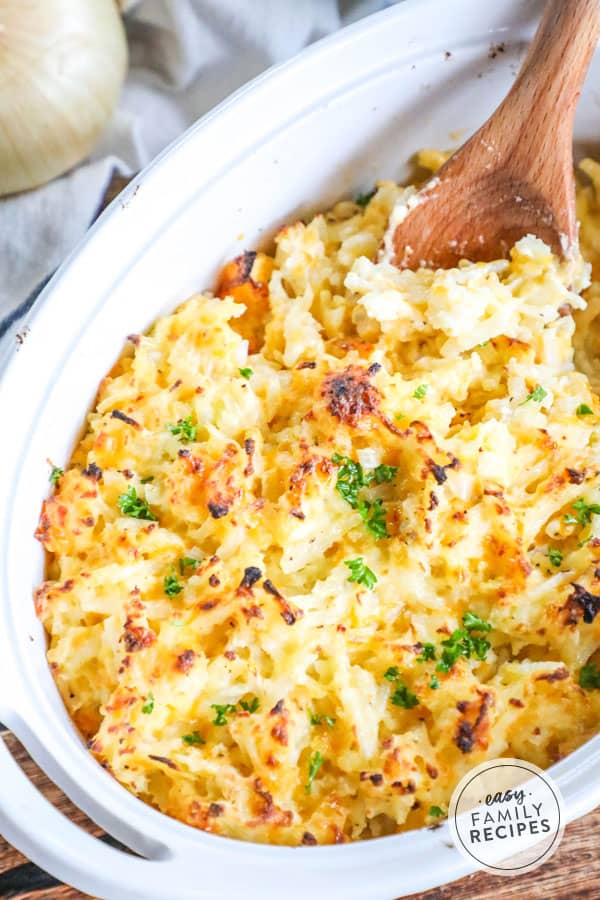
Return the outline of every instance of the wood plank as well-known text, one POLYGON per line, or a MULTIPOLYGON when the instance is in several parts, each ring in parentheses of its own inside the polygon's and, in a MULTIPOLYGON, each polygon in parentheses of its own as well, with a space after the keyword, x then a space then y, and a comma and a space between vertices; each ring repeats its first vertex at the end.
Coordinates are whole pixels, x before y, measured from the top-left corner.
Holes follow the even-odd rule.
POLYGON ((410 900, 525 900, 590 900, 600 897, 600 856, 597 851, 598 837, 600 833, 600 808, 568 826, 559 849, 545 865, 525 875, 516 877, 494 876, 483 873, 478 873, 446 886, 412 896, 410 900))

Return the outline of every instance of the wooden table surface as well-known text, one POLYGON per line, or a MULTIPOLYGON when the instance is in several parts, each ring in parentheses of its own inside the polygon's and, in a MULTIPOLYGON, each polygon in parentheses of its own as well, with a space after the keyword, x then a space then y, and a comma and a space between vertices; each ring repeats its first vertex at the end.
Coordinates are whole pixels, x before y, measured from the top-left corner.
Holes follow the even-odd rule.
MULTIPOLYGON (((568 826, 560 848, 548 863, 531 873, 518 877, 500 877, 479 873, 438 889, 411 896, 411 900, 518 900, 600 900, 600 855, 597 850, 600 836, 600 806, 594 812, 568 826)), ((0 837, 0 898, 16 898, 26 900, 89 900, 89 896, 60 883, 27 860, 0 837)), ((73 805, 41 772, 15 737, 0 726, 0 734, 31 780, 54 805, 92 834, 110 843, 110 838, 73 805)), ((116 177, 110 185, 104 203, 112 199, 127 184, 127 179, 116 177)))

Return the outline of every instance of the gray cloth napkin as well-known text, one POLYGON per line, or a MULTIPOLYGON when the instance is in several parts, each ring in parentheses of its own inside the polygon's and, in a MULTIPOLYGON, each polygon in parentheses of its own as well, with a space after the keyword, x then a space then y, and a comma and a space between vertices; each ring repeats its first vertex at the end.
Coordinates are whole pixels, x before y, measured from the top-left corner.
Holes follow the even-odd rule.
POLYGON ((243 84, 270 66, 296 54, 302 47, 352 21, 391 4, 395 0, 129 0, 124 5, 130 55, 130 69, 121 98, 105 136, 91 158, 65 176, 37 190, 0 200, 0 334, 5 352, 9 342, 14 342, 23 318, 47 280, 81 238, 95 216, 114 171, 127 175, 138 171, 195 120, 243 84))

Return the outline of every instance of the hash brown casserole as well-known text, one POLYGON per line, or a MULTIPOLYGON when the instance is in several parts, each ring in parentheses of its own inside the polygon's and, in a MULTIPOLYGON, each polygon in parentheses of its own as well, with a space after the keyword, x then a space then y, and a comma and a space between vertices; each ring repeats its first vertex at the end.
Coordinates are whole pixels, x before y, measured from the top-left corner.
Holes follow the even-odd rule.
MULTIPOLYGON (((578 200, 583 258, 560 263, 534 236, 520 240, 507 261, 463 265, 450 271, 398 271, 380 251, 392 213, 413 191, 382 182, 375 193, 279 231, 273 255, 246 253, 224 268, 215 295, 194 296, 143 335, 132 335, 118 363, 103 381, 85 431, 66 470, 52 469, 54 491, 44 504, 37 535, 49 554, 48 580, 37 591, 36 607, 49 636, 48 660, 67 708, 98 760, 129 790, 162 811, 200 829, 236 838, 280 844, 321 844, 377 836, 433 823, 446 812, 451 790, 464 773, 485 759, 506 755, 548 766, 597 732, 600 721, 600 406, 587 377, 573 367, 574 314, 581 316, 580 349, 593 349, 593 319, 600 310, 600 165, 586 159, 578 200)), ((420 161, 434 170, 444 157, 429 150, 420 161)))

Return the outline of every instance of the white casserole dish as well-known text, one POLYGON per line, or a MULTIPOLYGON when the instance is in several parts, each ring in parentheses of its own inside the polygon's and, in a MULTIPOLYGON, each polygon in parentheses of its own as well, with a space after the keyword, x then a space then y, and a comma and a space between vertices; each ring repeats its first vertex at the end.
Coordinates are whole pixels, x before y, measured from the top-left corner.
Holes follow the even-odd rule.
MULTIPOLYGON (((468 873, 468 865, 451 846, 447 826, 349 845, 297 849, 246 844, 202 833, 160 814, 126 792, 90 756, 68 718, 46 664, 44 634, 33 609, 32 592, 43 576, 43 553, 33 538, 42 499, 49 493, 47 457, 59 464, 66 462, 98 383, 117 357, 126 334, 140 331, 196 290, 211 286, 219 266, 233 255, 264 242, 278 226, 342 196, 368 189, 377 177, 405 177, 405 161, 420 146, 446 146, 481 123, 508 88, 543 3, 532 0, 452 0, 411 0, 347 29, 252 83, 191 129, 117 199, 45 291, 34 310, 23 346, 10 359, 1 385, 0 416, 4 431, 0 449, 0 715, 47 774, 96 822, 140 856, 130 856, 89 836, 51 807, 31 785, 0 741, 0 833, 39 865, 87 893, 109 900, 192 898, 266 900, 285 894, 288 900, 387 900, 450 881, 468 873), (489 52, 499 42, 506 49, 489 52)), ((564 793, 569 820, 581 815, 600 802, 600 736, 552 769, 564 793)), ((600 60, 597 53, 578 112, 577 138, 589 152, 600 137, 600 112, 594 84, 600 83, 600 60)))

